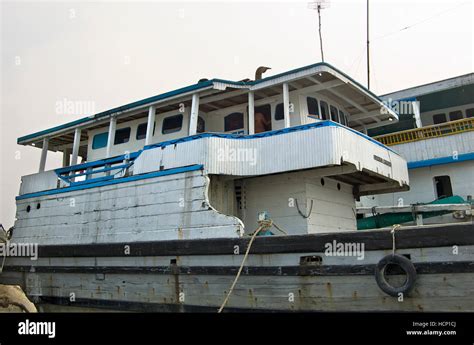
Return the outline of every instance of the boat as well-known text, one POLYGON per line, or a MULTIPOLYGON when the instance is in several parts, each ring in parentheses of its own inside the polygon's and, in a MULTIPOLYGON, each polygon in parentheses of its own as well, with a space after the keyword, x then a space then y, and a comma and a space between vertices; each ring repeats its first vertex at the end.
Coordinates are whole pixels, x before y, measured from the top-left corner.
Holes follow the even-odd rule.
POLYGON ((261 75, 268 67, 259 68, 254 80, 233 81, 203 78, 196 83, 19 138, 17 143, 42 149, 38 172, 22 177, 17 203, 16 222, 9 234, 9 246, 30 245, 38 250, 36 259, 24 254, 7 256, 0 283, 20 285, 41 311, 89 311, 106 310, 187 312, 270 311, 473 311, 474 266, 473 261, 474 231, 472 223, 401 226, 397 223, 386 229, 357 230, 357 204, 363 197, 409 191, 409 172, 405 158, 392 148, 366 134, 368 130, 398 122, 399 114, 381 99, 343 72, 327 63, 317 63, 267 77, 261 75), (52 170, 45 170, 48 151, 63 152, 63 166, 52 170))

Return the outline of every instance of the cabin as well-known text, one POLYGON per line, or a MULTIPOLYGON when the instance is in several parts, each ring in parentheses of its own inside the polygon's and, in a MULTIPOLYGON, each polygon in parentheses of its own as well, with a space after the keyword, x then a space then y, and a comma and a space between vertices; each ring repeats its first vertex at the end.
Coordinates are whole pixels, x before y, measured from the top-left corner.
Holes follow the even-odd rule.
MULTIPOLYGON (((460 197, 467 203, 471 203, 474 192, 474 116, 474 73, 468 74, 417 86, 380 96, 382 100, 396 110, 399 115, 399 122, 370 129, 368 134, 396 151, 406 159, 411 183, 410 191, 361 198, 361 206, 401 206, 420 203, 438 203, 447 198, 460 197)), ((452 222, 470 220, 469 215, 455 214, 458 218, 448 215, 425 220, 426 223, 452 222)))
MULTIPOLYGON (((356 230, 355 200, 361 196, 409 189, 406 162, 397 153, 366 135, 368 131, 398 120, 398 115, 380 99, 341 71, 326 63, 318 63, 257 80, 231 81, 219 79, 201 80, 195 84, 115 108, 68 123, 19 138, 17 144, 34 146, 42 150, 37 174, 23 176, 17 203, 17 228, 35 227, 35 240, 42 241, 47 238, 56 243, 67 243, 72 240, 62 232, 66 225, 76 242, 131 240, 154 236, 163 239, 226 237, 241 236, 254 230, 261 214, 266 214, 292 234, 356 230), (50 171, 44 171, 48 151, 63 152, 63 166, 50 171), (73 198, 76 212, 67 208, 73 198)), ((25 231, 22 238, 32 239, 32 234, 25 231)))

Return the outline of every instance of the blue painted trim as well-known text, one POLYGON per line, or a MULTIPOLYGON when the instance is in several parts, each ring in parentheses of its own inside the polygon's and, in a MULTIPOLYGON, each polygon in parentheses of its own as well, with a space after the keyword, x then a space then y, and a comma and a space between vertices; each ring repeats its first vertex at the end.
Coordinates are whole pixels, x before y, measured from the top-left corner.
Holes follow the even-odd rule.
POLYGON ((264 82, 320 66, 325 66, 342 75, 365 92, 381 102, 383 101, 376 95, 359 83, 340 70, 329 64, 324 62, 320 62, 302 67, 278 74, 264 78, 260 80, 248 82, 239 82, 220 79, 215 78, 210 80, 188 86, 134 102, 118 107, 87 117, 81 119, 48 129, 24 136, 17 139, 18 144, 24 141, 53 132, 64 129, 109 115, 119 112, 123 112, 130 109, 168 98, 188 92, 212 86, 216 82, 220 82, 238 86, 246 86, 250 87, 258 84, 264 82))
MULTIPOLYGON (((102 166, 107 164, 111 164, 123 161, 126 157, 126 155, 121 155, 114 157, 85 163, 67 167, 55 169, 56 174, 60 175, 61 174, 68 173, 72 171, 84 170, 91 167, 102 166)), ((141 154, 142 150, 134 152, 127 155, 131 161, 135 159, 141 154)))
POLYGON ((474 160, 474 153, 468 153, 464 154, 458 155, 457 159, 455 159, 451 156, 431 159, 420 161, 418 161, 408 162, 408 169, 413 169, 432 166, 436 165, 440 165, 454 163, 462 162, 463 161, 474 160))
POLYGON ((71 186, 63 188, 44 191, 26 194, 16 197, 16 200, 20 200, 37 197, 48 195, 59 194, 68 192, 88 189, 105 186, 129 182, 163 176, 177 174, 191 171, 202 170, 204 165, 193 165, 184 167, 176 168, 154 172, 138 175, 127 177, 120 178, 108 181, 104 181, 83 185, 75 186, 71 186))
POLYGON ((213 137, 240 140, 246 140, 267 137, 311 129, 330 126, 339 127, 352 132, 377 145, 398 155, 398 153, 376 140, 362 133, 338 123, 328 120, 297 126, 250 135, 229 134, 219 133, 203 133, 191 136, 176 139, 145 146, 143 150, 146 150, 160 147, 164 147, 203 138, 213 137))
POLYGON ((131 166, 131 163, 127 164, 123 164, 106 168, 96 170, 84 171, 86 172, 70 175, 66 176, 69 178, 73 178, 87 175, 91 175, 99 173, 111 171, 116 170, 120 170, 131 166))

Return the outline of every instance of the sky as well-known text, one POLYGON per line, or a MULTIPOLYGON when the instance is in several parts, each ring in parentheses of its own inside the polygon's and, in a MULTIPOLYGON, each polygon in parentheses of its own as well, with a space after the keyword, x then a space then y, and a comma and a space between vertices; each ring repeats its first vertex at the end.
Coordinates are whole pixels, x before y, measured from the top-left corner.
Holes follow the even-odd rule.
MULTIPOLYGON (((193 1, 183 2, 145 1, 91 1, 83 2, 61 1, 0 1, 0 221, 6 228, 13 225, 15 216, 15 197, 18 193, 21 175, 37 173, 41 150, 15 144, 18 137, 51 127, 137 100, 195 83, 202 78, 220 78, 234 80, 253 78, 256 67, 263 65, 272 67, 267 76, 321 61, 316 11, 308 8, 308 1, 193 1), (63 106, 71 102, 76 105, 71 110, 63 106)), ((473 2, 468 0, 434 1, 404 1, 370 0, 370 48, 371 90, 377 95, 473 72, 473 2)), ((325 60, 366 86, 366 1, 331 0, 329 7, 322 10, 322 31, 325 60)), ((49 153, 46 169, 60 167, 60 155, 49 153)))

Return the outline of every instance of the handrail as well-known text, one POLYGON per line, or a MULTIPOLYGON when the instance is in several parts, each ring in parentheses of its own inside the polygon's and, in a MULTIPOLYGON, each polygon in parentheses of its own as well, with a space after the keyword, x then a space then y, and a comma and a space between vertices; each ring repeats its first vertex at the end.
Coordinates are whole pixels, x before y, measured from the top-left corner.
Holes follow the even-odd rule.
POLYGON ((451 135, 474 130, 474 118, 467 118, 459 120, 452 121, 441 124, 432 125, 414 129, 407 130, 399 132, 376 136, 374 138, 385 145, 389 146, 412 142, 423 140, 451 135))

